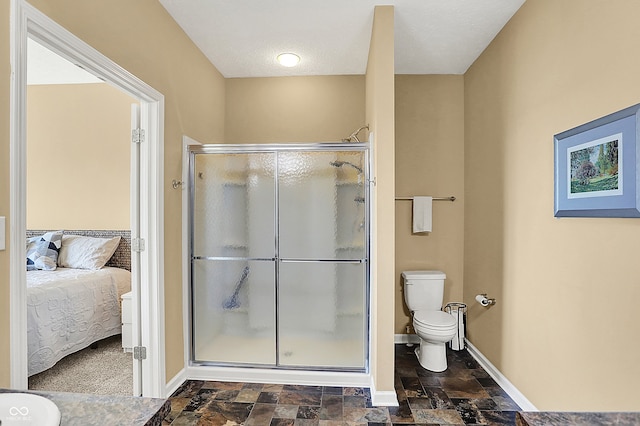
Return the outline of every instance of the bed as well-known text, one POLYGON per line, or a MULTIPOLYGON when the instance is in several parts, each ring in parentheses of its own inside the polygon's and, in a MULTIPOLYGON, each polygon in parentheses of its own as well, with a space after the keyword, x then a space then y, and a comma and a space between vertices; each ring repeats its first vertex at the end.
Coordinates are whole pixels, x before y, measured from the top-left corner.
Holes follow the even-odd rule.
POLYGON ((130 231, 62 231, 53 232, 30 230, 27 234, 27 269, 27 299, 28 376, 34 375, 50 368, 64 357, 87 347, 100 340, 121 333, 121 296, 131 290, 130 257, 130 231), (40 254, 33 255, 34 240, 43 247, 40 254), (51 254, 48 259, 41 259, 44 252, 51 254), (52 255, 57 249, 59 257, 52 255), (56 257, 54 265, 51 257, 56 257))

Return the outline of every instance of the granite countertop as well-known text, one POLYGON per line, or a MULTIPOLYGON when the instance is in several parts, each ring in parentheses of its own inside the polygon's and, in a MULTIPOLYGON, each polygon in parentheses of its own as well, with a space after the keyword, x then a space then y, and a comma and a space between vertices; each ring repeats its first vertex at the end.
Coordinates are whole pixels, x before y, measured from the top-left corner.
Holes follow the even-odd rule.
POLYGON ((54 402, 61 412, 61 426, 84 426, 125 425, 139 425, 160 426, 164 418, 170 411, 170 402, 166 399, 137 397, 131 396, 96 395, 72 393, 35 391, 19 391, 7 389, 0 389, 2 393, 13 392, 29 393, 45 397, 54 402))
POLYGON ((556 425, 571 426, 616 425, 624 425, 635 426, 640 424, 640 412, 518 412, 516 416, 516 426, 541 426, 556 425))

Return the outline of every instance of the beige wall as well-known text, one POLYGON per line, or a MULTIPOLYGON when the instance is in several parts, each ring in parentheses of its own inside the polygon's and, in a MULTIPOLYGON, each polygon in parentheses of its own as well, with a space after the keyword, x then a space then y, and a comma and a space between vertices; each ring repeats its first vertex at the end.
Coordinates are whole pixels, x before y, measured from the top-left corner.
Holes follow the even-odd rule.
POLYGON ((35 85, 27 87, 27 229, 130 229, 130 172, 131 130, 131 104, 137 101, 106 83, 91 84, 35 85))
POLYGON ((355 130, 365 124, 364 99, 364 76, 315 76, 311 77, 244 78, 226 79, 226 90, 227 98, 225 120, 225 143, 337 142, 347 137, 355 130))
POLYGON ((377 183, 373 188, 372 202, 375 219, 372 223, 372 238, 371 261, 372 266, 371 289, 371 369, 374 385, 378 392, 394 392, 394 336, 393 323, 394 319, 395 249, 395 204, 394 200, 395 182, 394 78, 394 6, 376 6, 366 74, 366 120, 374 136, 373 147, 374 177, 377 183))
MULTIPOLYGON (((165 95, 164 198, 165 227, 164 231, 165 265, 166 376, 170 380, 183 366, 184 343, 182 329, 182 311, 180 302, 182 293, 181 262, 181 191, 171 189, 171 180, 181 178, 182 134, 204 141, 222 141, 224 137, 224 110, 225 94, 224 79, 188 38, 158 2, 150 0, 135 1, 117 0, 107 2, 64 0, 31 0, 32 4, 80 38, 165 95)), ((0 167, 3 174, 8 173, 9 139, 9 114, 8 107, 10 75, 9 52, 9 25, 3 25, 0 34, 0 53, 3 59, 0 68, 1 98, 5 100, 0 107, 0 133, 4 135, 0 142, 0 160, 5 167, 0 167)), ((8 251, 0 252, 1 301, 0 311, 6 320, 0 328, 0 385, 9 386, 9 290, 8 251)), ((3 179, 0 188, 0 214, 9 215, 9 190, 8 179, 3 179)), ((1 22, 9 23, 9 0, 0 0, 0 16, 1 22)))
POLYGON ((412 201, 396 201, 395 270, 395 334, 406 334, 406 326, 411 324, 410 314, 404 303, 401 273, 406 270, 438 269, 446 272, 444 303, 463 301, 464 157, 464 86, 463 75, 397 75, 395 79, 395 193, 400 196, 429 195, 439 197, 457 196, 455 202, 433 201, 433 232, 412 234, 412 201))
POLYGON ((577 218, 553 218, 554 182, 553 135, 639 102, 640 58, 635 54, 640 36, 640 2, 633 0, 600 1, 596 0, 529 0, 465 75, 465 301, 473 306, 469 313, 469 339, 538 409, 549 410, 640 410, 636 379, 640 376, 639 349, 640 301, 640 223, 637 219, 577 218), (490 309, 481 308, 472 298, 479 292, 486 292, 499 303, 490 309))

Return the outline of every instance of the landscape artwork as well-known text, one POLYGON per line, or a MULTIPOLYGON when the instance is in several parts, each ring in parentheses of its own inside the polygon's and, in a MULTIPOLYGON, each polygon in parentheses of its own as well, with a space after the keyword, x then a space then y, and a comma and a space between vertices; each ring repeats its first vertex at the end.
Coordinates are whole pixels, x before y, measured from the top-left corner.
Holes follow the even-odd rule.
POLYGON ((568 184, 567 193, 567 198, 581 198, 622 194, 622 134, 620 133, 568 148, 567 153, 568 184))
POLYGON ((554 217, 613 217, 640 218, 640 127, 640 105, 639 103, 554 135, 554 217))

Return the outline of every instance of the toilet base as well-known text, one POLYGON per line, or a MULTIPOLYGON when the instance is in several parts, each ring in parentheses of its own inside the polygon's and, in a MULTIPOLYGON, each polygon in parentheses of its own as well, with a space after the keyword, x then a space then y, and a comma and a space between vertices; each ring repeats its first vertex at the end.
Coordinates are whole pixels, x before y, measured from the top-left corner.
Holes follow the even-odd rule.
POLYGON ((422 339, 420 341, 420 346, 415 349, 415 352, 421 366, 426 369, 433 372, 442 372, 447 369, 446 344, 444 343, 430 343, 422 339))

